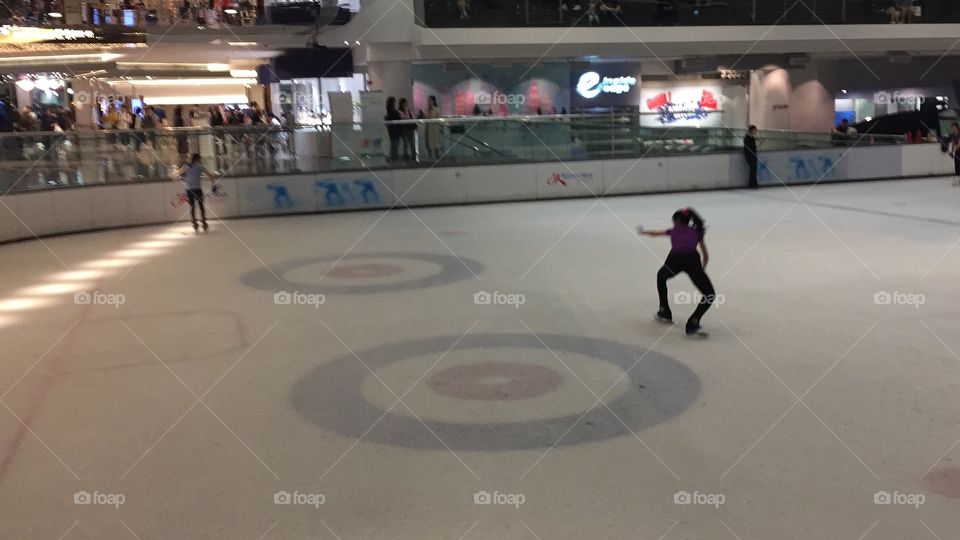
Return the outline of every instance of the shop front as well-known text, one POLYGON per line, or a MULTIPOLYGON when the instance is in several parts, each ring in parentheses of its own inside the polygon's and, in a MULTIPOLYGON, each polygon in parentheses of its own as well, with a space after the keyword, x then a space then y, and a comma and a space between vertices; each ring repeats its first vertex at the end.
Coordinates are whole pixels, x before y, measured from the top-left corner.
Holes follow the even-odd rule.
POLYGON ((640 61, 596 61, 587 62, 543 62, 538 64, 450 63, 414 64, 413 69, 413 90, 412 111, 415 117, 426 111, 428 96, 436 96, 441 116, 500 116, 566 114, 608 114, 627 115, 642 127, 720 127, 745 128, 748 123, 748 90, 746 81, 694 76, 642 76, 644 66, 640 61))
POLYGON ((459 63, 444 63, 414 64, 413 69, 412 111, 415 117, 428 109, 428 99, 431 95, 437 98, 441 116, 508 116, 546 114, 566 114, 570 108, 569 63, 544 62, 533 66, 529 64, 459 63))

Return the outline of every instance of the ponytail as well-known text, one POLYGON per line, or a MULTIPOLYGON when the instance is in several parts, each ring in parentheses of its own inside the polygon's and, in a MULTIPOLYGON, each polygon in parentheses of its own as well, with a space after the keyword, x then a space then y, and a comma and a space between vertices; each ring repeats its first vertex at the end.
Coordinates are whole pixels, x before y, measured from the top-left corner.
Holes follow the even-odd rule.
POLYGON ((705 223, 701 216, 692 208, 686 207, 675 212, 672 219, 680 222, 698 231, 701 235, 705 233, 705 223))

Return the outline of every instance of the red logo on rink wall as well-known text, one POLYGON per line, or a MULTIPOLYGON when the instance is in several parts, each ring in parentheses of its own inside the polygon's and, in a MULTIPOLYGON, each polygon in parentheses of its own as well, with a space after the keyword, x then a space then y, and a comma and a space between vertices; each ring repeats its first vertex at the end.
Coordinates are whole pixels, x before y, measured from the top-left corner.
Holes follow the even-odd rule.
POLYGON ((575 173, 569 172, 567 173, 553 173, 547 180, 547 185, 556 186, 554 185, 567 186, 571 183, 585 183, 593 180, 594 176, 593 173, 575 173))

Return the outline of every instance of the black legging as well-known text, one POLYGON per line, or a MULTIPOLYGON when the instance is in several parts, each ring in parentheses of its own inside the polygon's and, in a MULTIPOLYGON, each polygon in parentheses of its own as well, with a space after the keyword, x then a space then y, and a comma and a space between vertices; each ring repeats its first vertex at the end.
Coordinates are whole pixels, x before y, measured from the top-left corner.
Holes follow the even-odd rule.
POLYGON ((715 290, 709 278, 703 269, 699 252, 694 251, 686 252, 671 252, 657 274, 657 284, 661 314, 672 319, 672 314, 667 296, 667 281, 682 272, 687 273, 693 283, 699 290, 702 296, 696 309, 689 319, 687 325, 699 325, 699 321, 712 304, 715 298, 715 290))
POLYGON ((202 223, 206 226, 206 220, 204 202, 204 197, 202 189, 187 189, 186 192, 190 208, 191 220, 195 227, 198 224, 195 216, 195 206, 198 205, 200 210, 202 223))

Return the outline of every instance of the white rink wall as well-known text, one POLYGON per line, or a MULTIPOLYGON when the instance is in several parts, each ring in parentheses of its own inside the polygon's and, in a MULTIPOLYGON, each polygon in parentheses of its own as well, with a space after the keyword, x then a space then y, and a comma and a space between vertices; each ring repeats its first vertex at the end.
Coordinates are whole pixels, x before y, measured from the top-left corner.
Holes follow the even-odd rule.
MULTIPOLYGON (((218 219, 358 209, 581 197, 604 193, 615 195, 732 188, 746 185, 746 166, 740 153, 597 161, 477 166, 303 174, 272 177, 227 178, 220 182, 223 195, 207 197, 208 218, 218 219)), ((75 232, 188 220, 188 208, 182 197, 182 183, 170 181, 60 188, 10 194, 2 198, 5 208, 0 208, 0 242, 75 232)), ((767 185, 946 175, 953 174, 952 162, 941 152, 938 144, 767 152, 760 154, 767 167, 761 170, 760 183, 767 185)))

